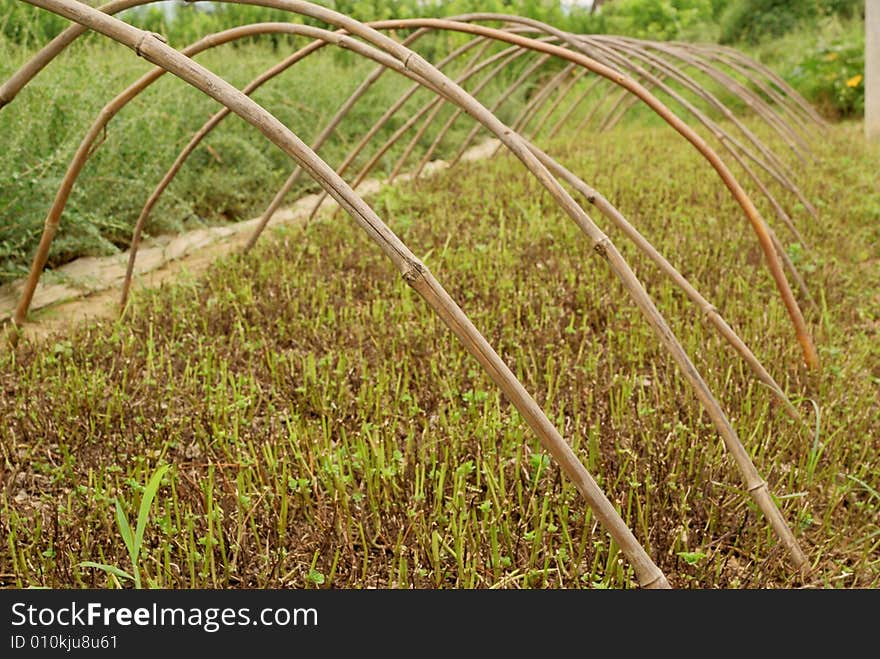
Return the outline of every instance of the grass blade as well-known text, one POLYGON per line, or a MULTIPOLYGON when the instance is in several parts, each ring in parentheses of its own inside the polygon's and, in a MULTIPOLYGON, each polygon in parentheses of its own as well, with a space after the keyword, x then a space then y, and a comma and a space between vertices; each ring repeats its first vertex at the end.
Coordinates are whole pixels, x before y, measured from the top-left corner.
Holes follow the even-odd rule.
POLYGON ((115 566, 88 561, 83 561, 78 564, 81 567, 88 567, 100 569, 119 578, 126 579, 130 581, 134 581, 134 576, 115 566))
POLYGON ((133 562, 135 562, 139 553, 149 515, 150 508, 153 500, 160 486, 162 478, 169 468, 169 465, 162 465, 154 473, 144 491, 139 509, 137 523, 134 540, 134 552, 132 558, 133 562))

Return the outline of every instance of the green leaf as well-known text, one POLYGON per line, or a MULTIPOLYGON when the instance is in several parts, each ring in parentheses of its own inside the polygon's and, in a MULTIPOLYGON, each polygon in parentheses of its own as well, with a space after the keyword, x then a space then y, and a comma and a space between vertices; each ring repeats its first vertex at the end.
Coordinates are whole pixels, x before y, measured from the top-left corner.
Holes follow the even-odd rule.
POLYGON ((702 552, 678 552, 677 555, 690 565, 695 565, 701 560, 706 557, 706 554, 702 552))
POLYGON ((121 535, 128 550, 130 557, 134 556, 133 552, 134 550, 131 529, 125 513, 120 502, 117 498, 115 501, 117 524, 121 535))
POLYGON ((140 550, 152 502, 161 484, 162 478, 169 468, 169 465, 163 465, 156 470, 145 489, 142 497, 138 515, 137 526, 134 539, 135 543, 135 552, 132 559, 135 563, 140 550))
POLYGON ((90 567, 99 569, 114 575, 120 578, 127 579, 134 582, 134 577, 120 568, 110 565, 97 563, 90 561, 83 561, 78 564, 81 567, 90 567))

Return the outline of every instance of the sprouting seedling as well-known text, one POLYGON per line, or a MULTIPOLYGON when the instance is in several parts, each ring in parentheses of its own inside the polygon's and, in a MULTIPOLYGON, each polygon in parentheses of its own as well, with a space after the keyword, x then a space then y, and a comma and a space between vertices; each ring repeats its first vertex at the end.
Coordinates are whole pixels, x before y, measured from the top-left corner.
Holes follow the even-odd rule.
POLYGON ((682 551, 677 553, 677 555, 684 560, 687 564, 691 565, 695 565, 699 563, 699 562, 707 556, 704 552, 692 552, 682 551))
POLYGON ((79 562, 80 567, 91 567, 100 569, 119 578, 133 581, 136 589, 142 589, 140 570, 138 566, 140 552, 152 502, 159 489, 163 477, 170 465, 162 465, 153 474, 144 490, 139 509, 134 536, 127 517, 118 498, 115 501, 116 520, 119 530, 129 554, 133 575, 116 566, 88 561, 79 562))

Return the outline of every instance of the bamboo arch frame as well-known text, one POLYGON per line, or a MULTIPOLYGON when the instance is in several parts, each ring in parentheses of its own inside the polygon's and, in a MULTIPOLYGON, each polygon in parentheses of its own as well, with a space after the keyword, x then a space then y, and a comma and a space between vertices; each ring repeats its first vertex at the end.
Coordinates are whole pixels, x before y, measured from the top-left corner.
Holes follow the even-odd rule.
MULTIPOLYGON (((743 211, 756 234, 768 268, 788 313, 808 368, 815 369, 819 367, 818 355, 801 310, 791 290, 784 272, 778 242, 752 201, 724 162, 703 139, 643 86, 623 73, 584 54, 584 48, 575 37, 538 21, 510 15, 477 13, 464 16, 468 20, 508 21, 534 27, 556 36, 581 52, 575 53, 551 44, 533 45, 534 49, 552 54, 578 64, 626 89, 641 100, 696 148, 715 170, 743 211)), ((328 9, 298 0, 219 0, 223 2, 250 4, 294 12, 344 28, 346 20, 354 28, 351 32, 400 57, 407 58, 413 52, 369 27, 365 33, 355 26, 361 24, 328 9)), ((11 100, 22 87, 70 43, 86 30, 81 27, 71 26, 54 39, 0 87, 0 108, 11 100)), ((528 45, 529 39, 490 28, 463 23, 457 30, 464 32, 490 34, 499 40, 528 45)), ((156 0, 114 0, 101 8, 104 12, 113 13, 156 0)), ((35 288, 34 271, 40 268, 36 259, 26 286, 28 290, 35 288)), ((443 19, 424 19, 425 24, 431 24, 438 27, 447 22, 443 19)), ((534 166, 541 167, 537 160, 524 156, 534 166)), ((395 21, 401 25, 406 21, 395 21)), ((464 90, 456 89, 455 94, 464 90)))
MULTIPOLYGON (((668 585, 629 531, 618 528, 619 517, 598 487, 525 390, 429 272, 335 172, 292 133, 248 97, 151 35, 72 0, 26 0, 98 31, 133 48, 140 55, 177 75, 227 106, 260 129, 314 176, 374 239, 402 273, 405 279, 433 308, 487 370, 494 381, 508 395, 581 492, 632 563, 641 586, 668 585)), ((465 107, 500 138, 539 179, 587 235, 624 284, 697 393, 741 471, 749 492, 767 517, 798 569, 808 569, 806 559, 748 456, 711 393, 642 287, 609 239, 597 228, 551 173, 552 160, 499 121, 469 95, 416 54, 351 19, 308 3, 288 2, 299 7, 302 13, 341 26, 379 46, 385 53, 376 51, 374 58, 390 68, 424 82, 425 86, 465 107)))
MULTIPOLYGON (((716 329, 744 359, 758 378, 765 383, 783 404, 790 415, 800 420, 800 415, 764 367, 718 312, 600 193, 541 152, 545 164, 561 176, 617 226, 686 293, 716 329)), ((318 43, 313 42, 271 69, 246 87, 244 92, 249 94, 261 84, 300 60, 302 55, 315 53, 321 44, 333 43, 340 48, 359 48, 358 43, 338 33, 331 33, 307 26, 268 23, 243 26, 205 37, 184 49, 182 53, 189 56, 234 40, 267 33, 284 33, 314 37, 318 43)), ((163 69, 156 69, 143 76, 104 107, 82 141, 49 214, 49 223, 58 223, 74 183, 96 141, 110 119, 130 101, 164 73, 163 69)), ((224 107, 198 131, 149 198, 135 226, 126 276, 124 280, 121 305, 125 306, 141 234, 146 218, 160 195, 200 140, 230 112, 224 107)), ((344 117, 346 113, 386 68, 382 66, 369 75, 322 130, 311 148, 316 151, 344 117)), ((246 250, 253 245, 287 192, 302 172, 298 166, 270 204, 247 244, 246 250)), ((493 55, 475 66, 468 66, 460 78, 459 83, 500 59, 500 64, 486 76, 490 77, 514 56, 527 52, 514 46, 493 55)), ((356 188, 384 152, 421 114, 417 113, 393 135, 359 173, 351 187, 356 188)), ((439 66, 484 41, 481 36, 456 49, 439 66)), ((462 110, 458 109, 437 136, 434 145, 440 140, 462 110)), ((398 108, 422 85, 418 83, 391 108, 398 108)), ((392 177, 399 171, 412 146, 412 141, 396 165, 392 177)), ((426 32, 424 28, 409 37, 404 43, 413 41, 426 32)), ((431 152, 429 148, 414 175, 418 175, 431 152)), ((422 109, 436 108, 442 99, 438 97, 422 109)), ((557 77, 571 70, 571 64, 545 86, 550 88, 557 77)), ((424 123, 421 133, 430 122, 430 116, 424 123)), ((523 123, 524 112, 515 125, 523 123)), ((533 71, 533 66, 527 68, 524 74, 533 71)), ((540 57, 536 64, 547 61, 540 57)), ((539 110, 536 104, 532 116, 539 110)), ((472 92, 478 93, 479 84, 472 92)))

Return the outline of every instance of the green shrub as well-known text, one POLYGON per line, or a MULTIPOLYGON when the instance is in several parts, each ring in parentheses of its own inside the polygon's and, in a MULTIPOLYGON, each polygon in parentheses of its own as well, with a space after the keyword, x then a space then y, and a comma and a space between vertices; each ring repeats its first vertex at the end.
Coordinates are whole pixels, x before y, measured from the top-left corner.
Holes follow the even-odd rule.
POLYGON ((667 40, 679 37, 682 32, 691 30, 697 25, 709 22, 714 18, 717 3, 710 0, 619 0, 603 8, 603 16, 604 20, 603 31, 614 34, 621 34, 641 38, 667 40))
POLYGON ((842 118, 860 116, 864 114, 864 42, 836 41, 831 44, 817 47, 796 67, 789 78, 793 85, 806 97, 816 104, 822 113, 833 118, 842 118))
POLYGON ((838 16, 846 19, 861 16, 863 9, 863 0, 732 0, 720 16, 720 39, 722 43, 744 42, 754 44, 766 39, 778 37, 790 32, 803 24, 813 22, 822 17, 831 16, 838 16))

